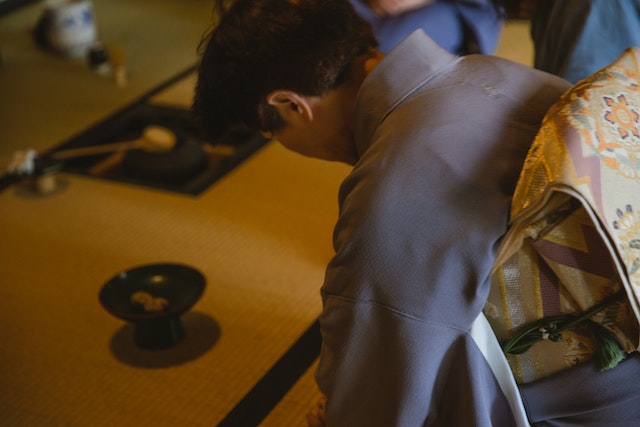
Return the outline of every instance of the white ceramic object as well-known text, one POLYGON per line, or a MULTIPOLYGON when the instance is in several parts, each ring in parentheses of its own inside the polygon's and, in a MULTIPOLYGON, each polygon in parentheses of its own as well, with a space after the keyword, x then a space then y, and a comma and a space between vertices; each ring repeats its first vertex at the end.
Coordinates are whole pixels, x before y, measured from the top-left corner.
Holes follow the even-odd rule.
POLYGON ((96 40, 96 28, 92 2, 88 0, 44 0, 45 15, 47 19, 46 35, 49 43, 53 48, 66 56, 76 58, 83 57, 87 55, 91 46, 96 40))

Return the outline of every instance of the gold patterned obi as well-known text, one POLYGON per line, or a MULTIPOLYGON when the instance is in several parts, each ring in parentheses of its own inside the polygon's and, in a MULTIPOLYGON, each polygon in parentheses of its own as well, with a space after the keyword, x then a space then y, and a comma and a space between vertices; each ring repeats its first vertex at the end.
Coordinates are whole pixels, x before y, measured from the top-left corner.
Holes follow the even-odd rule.
MULTIPOLYGON (((630 48, 612 64, 570 88, 548 112, 526 159, 512 202, 510 228, 501 245, 492 278, 492 286, 484 312, 499 341, 503 342, 518 333, 523 326, 550 316, 574 315, 585 311, 623 289, 623 299, 608 306, 589 319, 608 330, 625 352, 637 351, 639 346, 640 288, 640 48, 630 48)), ((542 339, 520 354, 506 355, 517 383, 527 383, 592 359, 596 353, 594 338, 588 329, 579 325, 563 331, 557 342, 547 339, 548 334, 541 330, 542 339)))

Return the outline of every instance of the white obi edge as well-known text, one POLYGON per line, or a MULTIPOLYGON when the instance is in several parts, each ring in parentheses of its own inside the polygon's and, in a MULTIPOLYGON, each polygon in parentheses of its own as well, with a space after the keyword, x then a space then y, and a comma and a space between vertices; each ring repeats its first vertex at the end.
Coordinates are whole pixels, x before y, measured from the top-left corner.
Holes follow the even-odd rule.
POLYGON ((511 407, 516 423, 517 427, 531 427, 529 423, 519 389, 509 365, 500 345, 490 325, 482 311, 475 320, 470 330, 470 335, 482 353, 489 365, 511 407))

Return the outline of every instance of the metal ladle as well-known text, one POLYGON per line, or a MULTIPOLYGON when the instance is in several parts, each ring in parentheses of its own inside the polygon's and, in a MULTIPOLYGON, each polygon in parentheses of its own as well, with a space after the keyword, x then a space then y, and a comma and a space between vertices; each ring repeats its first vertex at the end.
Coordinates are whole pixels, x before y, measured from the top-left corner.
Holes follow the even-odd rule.
POLYGON ((145 127, 141 138, 135 140, 94 146, 77 148, 64 150, 51 153, 48 157, 59 160, 91 155, 114 152, 115 151, 124 151, 139 148, 149 152, 155 152, 159 153, 171 151, 176 143, 176 135, 166 128, 154 125, 145 127))

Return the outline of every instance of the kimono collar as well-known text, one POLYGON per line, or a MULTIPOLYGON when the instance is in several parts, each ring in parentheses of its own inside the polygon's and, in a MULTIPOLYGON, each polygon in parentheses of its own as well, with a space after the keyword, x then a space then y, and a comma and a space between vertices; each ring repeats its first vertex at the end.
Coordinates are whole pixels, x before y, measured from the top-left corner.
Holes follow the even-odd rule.
POLYGON ((354 130, 359 155, 363 154, 370 145, 374 132, 390 112, 406 98, 450 65, 456 63, 459 57, 448 52, 440 47, 421 30, 416 30, 390 52, 371 72, 364 81, 357 98, 355 112, 356 118, 354 130))

